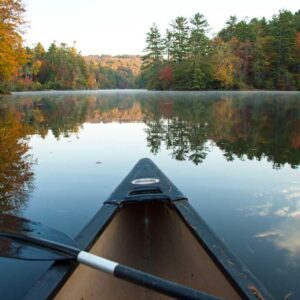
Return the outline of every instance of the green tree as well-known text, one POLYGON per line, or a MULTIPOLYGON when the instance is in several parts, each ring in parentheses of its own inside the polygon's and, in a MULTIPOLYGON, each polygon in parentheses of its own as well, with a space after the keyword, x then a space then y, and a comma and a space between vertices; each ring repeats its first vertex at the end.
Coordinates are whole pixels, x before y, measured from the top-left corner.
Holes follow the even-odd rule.
POLYGON ((146 54, 142 58, 141 75, 142 81, 146 82, 147 88, 154 89, 160 88, 159 85, 158 74, 163 61, 164 42, 158 29, 154 23, 147 34, 146 42, 147 44, 145 50, 146 54))
POLYGON ((296 47, 295 42, 296 29, 293 23, 294 16, 291 12, 282 10, 278 15, 274 16, 269 25, 270 29, 270 33, 273 41, 272 46, 274 55, 271 63, 273 67, 274 73, 275 86, 280 89, 293 89, 295 85, 293 74, 295 59, 295 51, 296 47))
POLYGON ((165 37, 163 41, 164 43, 164 53, 166 56, 167 63, 168 62, 170 62, 171 58, 172 46, 173 40, 173 36, 171 31, 167 29, 165 37))
POLYGON ((146 53, 142 58, 143 63, 142 65, 142 69, 146 69, 150 66, 159 64, 163 59, 163 48, 164 50, 163 40, 159 31, 156 25, 154 23, 153 26, 152 26, 147 34, 146 43, 146 47, 144 51, 146 53))
POLYGON ((207 35, 208 27, 208 23, 202 14, 196 13, 190 20, 191 25, 190 32, 190 40, 189 40, 191 55, 190 60, 191 64, 190 71, 191 76, 190 81, 189 88, 198 90, 201 89, 205 89, 208 85, 211 75, 210 69, 207 62, 207 58, 209 57, 211 49, 210 45, 210 41, 207 35))
POLYGON ((181 62, 188 58, 188 57, 190 53, 189 32, 188 20, 184 17, 180 16, 175 19, 171 24, 172 31, 173 41, 170 53, 173 61, 177 62, 181 62))
POLYGON ((192 25, 190 29, 190 40, 189 42, 191 50, 191 54, 192 56, 195 61, 202 57, 203 57, 209 54, 210 48, 210 41, 208 37, 207 36, 208 28, 209 26, 207 21, 203 15, 198 13, 196 13, 190 20, 191 25, 192 25))
POLYGON ((230 16, 230 17, 226 22, 226 24, 224 28, 218 33, 218 37, 222 39, 223 41, 227 42, 233 38, 235 36, 236 36, 237 21, 237 17, 235 16, 230 16))

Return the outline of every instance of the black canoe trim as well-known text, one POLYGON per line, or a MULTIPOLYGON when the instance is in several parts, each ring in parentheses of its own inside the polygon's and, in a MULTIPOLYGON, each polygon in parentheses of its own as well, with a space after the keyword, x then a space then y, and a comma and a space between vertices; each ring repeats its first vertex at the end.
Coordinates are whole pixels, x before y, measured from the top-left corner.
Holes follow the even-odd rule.
POLYGON ((230 281, 240 295, 242 297, 246 299, 261 300, 272 300, 274 298, 254 276, 240 260, 235 257, 232 253, 208 226, 205 222, 188 202, 186 201, 182 202, 173 203, 178 214, 194 236, 225 275, 230 281))
MULTIPOLYGON (((76 268, 79 263, 71 261, 67 262, 62 262, 58 261, 53 263, 47 271, 46 271, 26 294, 23 299, 33 300, 40 299, 51 299, 55 296, 57 292, 63 285, 72 273, 76 268)), ((118 207, 115 205, 103 205, 102 207, 87 225, 81 232, 74 240, 80 249, 89 250, 102 233, 118 211, 118 207)))
MULTIPOLYGON (((269 293, 250 272, 226 247, 223 243, 212 231, 188 202, 187 199, 178 189, 158 168, 150 159, 141 159, 111 195, 92 219, 82 231, 75 239, 76 244, 82 249, 89 250, 106 228, 117 212, 121 209, 124 204, 129 205, 134 202, 157 201, 163 201, 171 203, 183 221, 213 260, 219 265, 220 269, 231 282, 238 292, 244 299, 253 300, 272 300, 273 298, 269 293), (154 178, 159 179, 159 183, 143 185, 136 185, 131 182, 141 178, 154 178)), ((23 298, 27 300, 44 299, 52 299, 58 291, 76 268, 77 263, 73 262, 54 262, 49 269, 45 272, 23 298)))

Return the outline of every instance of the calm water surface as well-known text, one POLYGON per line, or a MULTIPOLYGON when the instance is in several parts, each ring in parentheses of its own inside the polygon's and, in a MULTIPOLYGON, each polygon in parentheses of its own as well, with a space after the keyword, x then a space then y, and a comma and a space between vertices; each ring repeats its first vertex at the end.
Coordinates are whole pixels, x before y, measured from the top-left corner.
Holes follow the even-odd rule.
MULTIPOLYGON (((92 217, 112 191, 141 157, 150 157, 176 185, 188 196, 193 206, 231 250, 238 256, 277 299, 300 299, 300 172, 300 93, 253 93, 197 92, 183 93, 132 91, 93 91, 89 92, 76 92, 22 93, 0 98, 0 211, 30 218, 63 231, 72 237, 76 236, 92 217)), ((0 258, 0 299, 20 299, 46 268, 49 263, 20 261, 0 258)))

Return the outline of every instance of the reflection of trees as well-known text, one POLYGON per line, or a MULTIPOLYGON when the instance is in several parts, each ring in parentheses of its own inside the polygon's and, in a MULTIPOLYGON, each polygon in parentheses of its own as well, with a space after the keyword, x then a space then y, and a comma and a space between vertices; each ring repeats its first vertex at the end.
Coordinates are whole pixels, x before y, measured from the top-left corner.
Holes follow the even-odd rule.
MULTIPOLYGON (((32 128, 35 133, 45 137, 50 130, 57 139, 62 136, 67 137, 71 134, 77 133, 84 122, 96 123, 117 121, 120 122, 142 122, 143 116, 140 103, 132 98, 125 99, 119 96, 111 97, 100 96, 100 97, 87 95, 81 96, 68 95, 64 96, 39 96, 22 98, 18 101, 14 102, 14 109, 17 109, 24 119, 32 128)), ((13 106, 10 102, 7 106, 13 106)))
MULTIPOLYGON (((293 169, 300 164, 300 105, 298 97, 285 99, 280 96, 265 96, 259 95, 259 98, 251 97, 243 99, 237 97, 229 96, 212 99, 201 98, 179 99, 173 100, 172 115, 166 115, 161 101, 153 101, 147 107, 152 113, 152 119, 149 111, 146 122, 147 126, 147 139, 152 152, 157 153, 161 144, 164 143, 167 149, 171 151, 172 157, 179 160, 189 160, 197 164, 201 163, 206 157, 208 152, 207 142, 212 141, 224 152, 224 156, 227 160, 242 159, 256 159, 260 160, 264 158, 273 163, 274 168, 280 168, 286 163, 290 164, 293 169)), ((171 98, 166 101, 170 107, 171 98)))
POLYGON ((260 160, 264 158, 273 163, 274 168, 279 168, 286 163, 290 164, 293 169, 300 164, 300 145, 295 147, 294 138, 299 133, 300 119, 300 106, 297 101, 286 101, 274 98, 268 101, 240 103, 232 100, 226 100, 218 102, 215 106, 215 114, 219 121, 217 127, 220 132, 214 140, 219 148, 224 150, 224 154, 227 159, 232 160, 236 157, 241 158, 256 159, 260 160), (228 108, 219 110, 220 106, 230 106, 231 113, 228 113, 228 108), (226 112, 222 115, 219 111, 226 112))
POLYGON ((50 129, 56 138, 63 136, 68 137, 70 134, 78 132, 81 125, 85 121, 88 107, 88 101, 79 101, 74 97, 67 96, 66 98, 54 100, 50 97, 44 97, 35 102, 32 102, 24 107, 25 118, 30 125, 36 130, 34 131, 42 136, 48 135, 47 134, 50 129))
POLYGON ((29 126, 23 124, 20 120, 20 115, 6 112, 5 114, 0 109, 0 211, 6 211, 17 210, 23 206, 26 202, 29 194, 33 186, 32 182, 33 180, 33 172, 30 170, 33 162, 31 156, 28 152, 29 148, 26 136, 31 132, 29 126))
POLYGON ((146 121, 147 127, 146 131, 148 144, 152 153, 157 154, 161 146, 162 142, 165 142, 166 148, 171 151, 171 156, 177 160, 190 160, 196 164, 201 163, 206 158, 208 150, 206 143, 207 142, 205 125, 194 124, 178 119, 176 117, 165 121, 160 119, 146 121))
POLYGON ((145 131, 147 135, 147 146, 150 147, 150 151, 154 154, 157 154, 159 150, 161 147, 161 141, 163 140, 164 126, 163 121, 161 120, 148 120, 150 121, 146 121, 146 123, 148 126, 148 127, 145 131))
POLYGON ((152 115, 148 113, 145 122, 147 126, 146 130, 148 145, 152 153, 157 154, 163 141, 167 149, 171 151, 171 156, 177 160, 190 160, 196 164, 201 163, 206 158, 208 150, 206 146, 207 138, 208 124, 205 122, 198 122, 197 119, 203 115, 205 106, 201 103, 195 102, 190 103, 191 106, 186 106, 185 101, 179 101, 175 102, 172 102, 172 109, 170 102, 166 102, 165 106, 163 102, 159 102, 159 106, 153 109, 152 115), (180 115, 176 115, 176 113, 180 112, 180 115))
POLYGON ((296 168, 300 163, 300 107, 298 95, 290 96, 278 94, 272 94, 253 93, 249 94, 237 93, 175 93, 102 93, 46 95, 40 94, 17 98, 13 101, 1 99, 0 109, 16 111, 31 128, 33 132, 44 137, 51 130, 56 137, 67 136, 73 133, 77 133, 84 122, 96 123, 117 122, 146 122, 147 145, 152 153, 157 154, 163 144, 174 159, 189 160, 196 164, 203 162, 209 152, 208 144, 212 142, 222 150, 227 160, 242 159, 266 159, 273 163, 274 167, 278 168, 287 163, 296 168))

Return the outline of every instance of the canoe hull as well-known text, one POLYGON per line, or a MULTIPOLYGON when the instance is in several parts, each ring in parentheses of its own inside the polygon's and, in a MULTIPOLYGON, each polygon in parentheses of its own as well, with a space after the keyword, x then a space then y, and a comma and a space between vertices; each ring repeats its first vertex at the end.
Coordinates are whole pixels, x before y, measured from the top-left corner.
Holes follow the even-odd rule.
MULTIPOLYGON (((222 298, 231 300, 240 299, 260 300, 273 299, 268 292, 247 269, 227 248, 213 232, 191 206, 186 198, 178 189, 157 167, 150 159, 141 159, 107 200, 89 223, 75 240, 80 248, 88 250, 96 254, 118 262, 203 291, 222 298)), ((54 263, 27 295, 25 299, 161 299, 168 298, 159 294, 109 276, 83 266, 70 263, 54 263)))
MULTIPOLYGON (((216 265, 179 217, 175 208, 170 203, 156 202, 128 204, 116 215, 99 239, 91 249, 91 252, 104 257, 147 272, 203 291, 227 299, 241 299, 226 277, 216 265)), ((71 299, 169 299, 159 294, 115 278, 84 266, 79 266, 59 292, 55 299, 68 299, 71 295, 71 299)))

